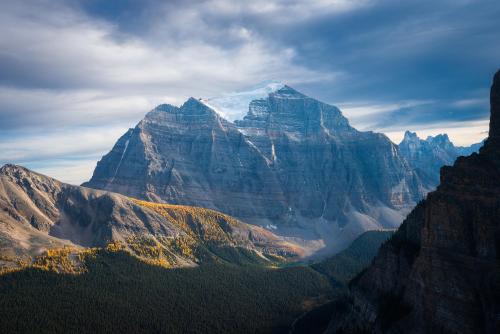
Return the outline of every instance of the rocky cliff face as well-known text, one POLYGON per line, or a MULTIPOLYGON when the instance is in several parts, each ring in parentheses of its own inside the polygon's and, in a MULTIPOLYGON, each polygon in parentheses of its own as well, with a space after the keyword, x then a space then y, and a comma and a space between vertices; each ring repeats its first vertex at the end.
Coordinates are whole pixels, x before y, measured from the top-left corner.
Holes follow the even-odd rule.
POLYGON ((364 230, 399 226, 404 213, 420 199, 427 190, 396 148, 385 135, 369 132, 360 132, 351 127, 338 109, 301 94, 289 86, 282 85, 260 97, 253 94, 239 94, 246 98, 251 97, 246 116, 241 120, 233 122, 225 121, 215 110, 240 103, 240 99, 211 99, 207 101, 190 99, 180 107, 161 105, 147 115, 135 128, 128 131, 108 154, 99 161, 92 178, 85 186, 113 191, 148 200, 193 205, 216 209, 248 222, 270 227, 276 232, 316 241, 312 247, 319 248, 326 244, 329 250, 340 250, 364 230))
POLYGON ((454 161, 460 156, 467 156, 478 151, 483 144, 482 142, 466 147, 454 146, 446 134, 441 134, 434 137, 430 136, 425 139, 420 139, 415 132, 406 131, 403 140, 398 146, 401 153, 418 175, 423 182, 430 188, 435 188, 439 183, 439 172, 441 167, 453 165, 454 161))
POLYGON ((500 329, 500 138, 500 70, 495 76, 491 92, 491 116, 489 137, 478 154, 458 158, 453 167, 444 167, 441 171, 441 181, 439 187, 414 209, 390 241, 382 246, 372 265, 351 283, 353 302, 335 314, 330 326, 330 332, 354 332, 365 330, 371 332, 404 333, 498 333, 500 329))
POLYGON ((119 243, 137 255, 155 255, 158 259, 171 266, 193 265, 205 257, 217 257, 217 250, 221 248, 230 248, 237 252, 242 249, 251 253, 262 260, 303 256, 302 249, 262 228, 241 223, 233 218, 212 210, 185 206, 165 205, 134 200, 118 194, 65 184, 15 165, 6 165, 0 169, 0 263, 0 268, 15 265, 16 261, 35 256, 49 249, 69 246, 78 248, 87 247, 104 247, 109 243, 119 243))

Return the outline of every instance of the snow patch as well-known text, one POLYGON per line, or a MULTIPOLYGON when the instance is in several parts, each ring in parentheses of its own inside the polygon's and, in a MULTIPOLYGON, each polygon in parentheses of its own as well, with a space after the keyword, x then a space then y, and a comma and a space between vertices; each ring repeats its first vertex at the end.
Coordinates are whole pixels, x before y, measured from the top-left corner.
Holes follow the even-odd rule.
POLYGON ((111 184, 114 180, 122 163, 124 157, 127 151, 130 139, 127 139, 125 143, 125 146, 118 164, 113 176, 108 183, 109 184, 111 184))
POLYGON ((277 230, 278 226, 277 228, 277 225, 269 224, 267 226, 266 224, 266 229, 271 230, 277 230))
POLYGON ((232 122, 236 120, 241 119, 248 113, 250 101, 267 98, 268 95, 279 90, 285 86, 284 84, 278 81, 267 81, 245 90, 225 94, 219 97, 215 97, 202 100, 202 102, 218 113, 226 119, 232 122))
POLYGON ((271 158, 273 162, 274 160, 274 163, 277 159, 275 150, 275 146, 274 143, 272 143, 271 148, 271 158))

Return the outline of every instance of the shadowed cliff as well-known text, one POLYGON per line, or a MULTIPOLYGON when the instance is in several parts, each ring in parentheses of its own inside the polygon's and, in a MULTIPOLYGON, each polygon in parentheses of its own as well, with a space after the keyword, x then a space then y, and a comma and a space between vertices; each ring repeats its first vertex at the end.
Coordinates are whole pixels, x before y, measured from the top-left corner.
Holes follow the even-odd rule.
POLYGON ((329 329, 329 333, 356 333, 361 332, 386 333, 498 333, 500 329, 500 71, 495 74, 491 92, 491 115, 489 136, 479 154, 458 158, 453 167, 442 167, 440 186, 413 210, 393 237, 382 246, 372 265, 351 282, 351 300, 340 305, 334 314, 329 329))

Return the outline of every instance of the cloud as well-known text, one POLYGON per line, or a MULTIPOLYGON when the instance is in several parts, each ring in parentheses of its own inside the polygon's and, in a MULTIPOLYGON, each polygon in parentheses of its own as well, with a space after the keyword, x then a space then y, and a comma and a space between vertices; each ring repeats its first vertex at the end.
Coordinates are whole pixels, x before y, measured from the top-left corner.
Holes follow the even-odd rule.
POLYGON ((36 131, 42 124, 44 129, 40 129, 42 133, 53 132, 62 127, 87 126, 106 124, 112 126, 118 124, 133 124, 142 118, 145 112, 149 110, 152 106, 161 102, 161 98, 155 99, 146 95, 119 95, 102 91, 80 90, 70 90, 26 89, 0 87, 0 93, 1 117, 0 130, 19 129, 24 129, 28 128, 32 131, 36 131))
POLYGON ((15 163, 20 164, 68 183, 79 184, 89 179, 96 164, 104 152, 108 151, 119 137, 127 130, 127 126, 104 126, 83 127, 65 128, 63 130, 54 130, 46 132, 40 131, 35 132, 18 130, 2 131, 0 137, 0 165, 7 163, 15 163))
POLYGON ((1 62, 0 115, 4 121, 0 127, 21 126, 42 121, 49 127, 65 122, 69 125, 93 122, 113 121, 121 110, 120 118, 129 119, 138 113, 144 113, 160 102, 180 103, 190 96, 211 96, 225 90, 271 77, 284 79, 289 82, 320 80, 332 77, 300 66, 292 66, 295 54, 292 48, 270 48, 257 36, 243 28, 229 33, 243 35, 244 42, 236 48, 225 49, 205 42, 196 38, 167 44, 157 48, 133 36, 118 40, 113 38, 117 33, 113 25, 91 18, 67 8, 52 12, 38 8, 14 6, 0 13, 0 28, 4 33, 0 36, 1 62))
POLYGON ((453 102, 452 105, 459 108, 478 107, 480 107, 484 109, 488 109, 489 107, 489 100, 486 98, 471 98, 467 99, 461 99, 453 102))
MULTIPOLYGON (((74 6, 67 6, 63 2, 30 1, 29 5, 3 2, 0 6, 0 103, 0 162, 20 163, 61 176, 63 181, 81 182, 91 174, 82 170, 92 167, 100 156, 110 149, 115 141, 127 128, 135 125, 147 111, 164 102, 179 104, 190 96, 211 96, 238 86, 272 77, 281 78, 290 82, 331 79, 331 75, 319 73, 301 66, 292 66, 295 54, 292 48, 271 48, 256 34, 242 27, 232 29, 227 33, 242 41, 239 45, 226 48, 194 36, 180 40, 173 38, 175 31, 169 30, 170 38, 160 45, 151 44, 149 39, 121 32, 115 24, 86 14, 74 6)), ((159 24, 151 35, 159 33, 163 26, 159 24)), ((197 28, 209 33, 209 27, 199 25, 197 28)), ((170 24, 182 23, 179 19, 170 24)))
POLYGON ((488 117, 487 98, 491 75, 497 67, 500 54, 500 8, 495 0, 468 1, 430 0, 403 2, 395 0, 315 0, 307 1, 263 0, 249 1, 209 0, 204 1, 116 0, 29 0, 24 2, 2 1, 0 5, 0 138, 0 161, 21 162, 64 177, 64 170, 71 170, 73 182, 84 167, 109 150, 121 131, 136 124, 148 110, 163 102, 179 104, 190 96, 211 97, 270 79, 284 81, 307 94, 325 101, 337 101, 353 124, 363 129, 398 133, 407 129, 433 129, 437 124, 445 129, 469 133, 463 125, 486 121, 488 117))
POLYGON ((370 5, 374 1, 366 0, 312 0, 307 2, 298 0, 286 0, 270 1, 266 0, 246 1, 211 0, 204 3, 200 11, 216 14, 217 16, 222 15, 233 17, 237 15, 258 16, 265 16, 269 18, 275 18, 274 23, 286 23, 302 21, 318 15, 327 15, 343 13, 347 12, 370 5))
POLYGON ((429 100, 411 100, 407 101, 398 101, 396 102, 383 104, 376 101, 353 102, 339 103, 335 103, 342 111, 344 115, 349 119, 350 123, 359 129, 374 129, 375 124, 379 123, 380 116, 394 113, 406 109, 435 103, 435 101, 429 100))
POLYGON ((250 1, 210 0, 200 1, 196 0, 170 1, 149 0, 107 1, 104 5, 101 1, 91 0, 76 1, 88 14, 118 23, 121 30, 133 33, 139 32, 143 34, 167 25, 169 29, 164 31, 169 37, 178 36, 193 38, 189 32, 200 29, 200 22, 203 28, 206 25, 212 28, 204 32, 210 34, 224 34, 224 30, 219 27, 245 23, 250 25, 258 21, 266 21, 275 24, 293 24, 315 18, 319 15, 337 15, 368 7, 376 1, 370 0, 311 0, 307 1, 295 0, 260 0, 250 1), (160 20, 165 25, 158 25, 160 20))
POLYGON ((222 83, 236 85, 268 76, 282 76, 289 80, 314 77, 319 79, 323 76, 302 66, 291 66, 295 54, 292 48, 273 48, 266 44, 258 35, 243 27, 234 28, 224 33, 220 37, 237 36, 243 42, 236 47, 226 48, 206 42, 207 36, 214 33, 203 20, 200 12, 187 10, 169 14, 150 34, 154 36, 162 34, 164 43, 153 46, 145 40, 130 35, 122 37, 113 25, 64 8, 56 12, 39 11, 30 7, 18 9, 12 11, 5 11, 0 15, 3 34, 0 42, 3 70, 11 75, 3 76, 3 84, 34 86, 38 88, 83 89, 91 88, 141 90, 153 88, 157 91, 166 87, 180 90, 179 85, 185 89, 188 84, 192 92, 209 90, 209 81, 218 85, 222 83), (180 30, 186 35, 176 39, 176 30, 180 30))
POLYGON ((79 127, 77 128, 67 128, 61 131, 53 131, 46 133, 34 133, 18 131, 3 132, 0 138, 0 161, 5 163, 13 160, 20 163, 24 162, 53 159, 60 157, 71 157, 75 158, 91 156, 96 154, 96 151, 101 151, 110 149, 117 138, 127 130, 127 128, 121 127, 79 127))
POLYGON ((341 83, 331 88, 319 88, 328 94, 331 100, 376 100, 385 103, 397 100, 424 99, 452 99, 467 98, 470 91, 479 87, 488 87, 493 72, 498 68, 500 25, 498 18, 500 7, 493 1, 431 1, 405 2, 388 0, 379 1, 371 6, 344 15, 322 17, 293 26, 276 33, 271 26, 269 32, 282 37, 283 43, 295 45, 299 63, 314 64, 325 71, 340 70, 348 74, 341 83))

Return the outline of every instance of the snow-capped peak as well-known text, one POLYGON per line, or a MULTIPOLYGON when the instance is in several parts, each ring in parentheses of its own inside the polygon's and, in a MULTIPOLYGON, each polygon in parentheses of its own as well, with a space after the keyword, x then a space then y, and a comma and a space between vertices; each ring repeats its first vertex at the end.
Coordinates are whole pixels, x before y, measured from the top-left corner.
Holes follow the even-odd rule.
POLYGON ((202 100, 205 104, 213 109, 226 119, 232 121, 243 118, 248 112, 250 102, 254 100, 266 98, 268 95, 281 89, 286 86, 281 82, 273 80, 269 81, 266 81, 259 84, 240 91, 233 92, 224 94, 218 97, 209 98, 202 100))

